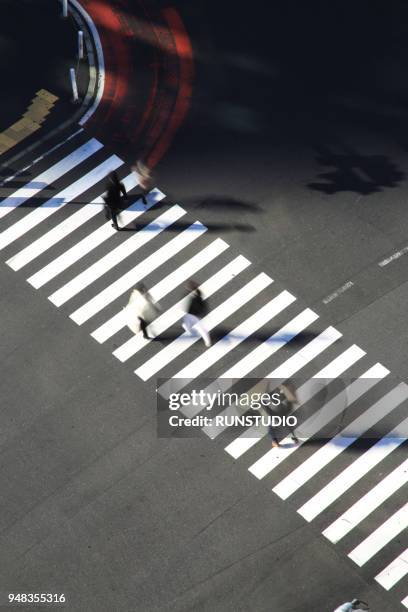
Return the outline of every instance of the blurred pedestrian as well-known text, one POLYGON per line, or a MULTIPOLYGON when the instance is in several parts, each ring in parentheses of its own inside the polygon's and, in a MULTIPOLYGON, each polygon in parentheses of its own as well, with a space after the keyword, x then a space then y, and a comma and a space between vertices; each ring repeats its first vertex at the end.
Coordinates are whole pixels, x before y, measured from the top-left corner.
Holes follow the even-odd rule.
POLYGON ((203 340, 206 347, 211 347, 211 341, 210 336, 201 320, 206 314, 208 309, 207 304, 204 300, 198 285, 194 281, 190 281, 188 284, 189 293, 187 297, 187 303, 186 312, 184 316, 182 325, 187 333, 191 334, 193 330, 197 331, 203 340))
POLYGON ((133 165, 132 169, 138 176, 139 182, 139 186, 142 191, 141 195, 143 203, 146 207, 147 203, 146 196, 152 188, 152 183, 153 181, 150 170, 143 162, 139 160, 133 165))
MULTIPOLYGON (((298 403, 298 400, 296 390, 292 382, 289 379, 272 390, 268 389, 271 395, 275 394, 279 396, 279 404, 275 405, 265 406, 266 410, 270 416, 288 417, 298 403)), ((284 426, 277 427, 270 425, 269 428, 269 434, 272 440, 272 448, 280 448, 280 440, 286 436, 288 431, 289 432, 293 441, 297 444, 299 441, 295 433, 294 427, 284 426)))
POLYGON ((140 282, 136 287, 131 294, 126 308, 127 324, 131 331, 136 334, 141 331, 145 339, 152 339, 147 332, 147 327, 156 317, 160 309, 158 305, 154 300, 144 285, 140 282))
POLYGON ((121 209, 121 195, 122 193, 124 198, 127 198, 127 193, 124 185, 119 180, 117 173, 114 171, 109 174, 106 187, 106 194, 102 197, 105 201, 105 217, 112 220, 112 226, 118 231, 120 231, 117 220, 117 216, 121 209))
POLYGON ((369 608, 368 604, 362 601, 357 599, 353 599, 351 602, 347 602, 343 604, 334 610, 334 612, 342 612, 361 611, 365 611, 369 610, 369 608))

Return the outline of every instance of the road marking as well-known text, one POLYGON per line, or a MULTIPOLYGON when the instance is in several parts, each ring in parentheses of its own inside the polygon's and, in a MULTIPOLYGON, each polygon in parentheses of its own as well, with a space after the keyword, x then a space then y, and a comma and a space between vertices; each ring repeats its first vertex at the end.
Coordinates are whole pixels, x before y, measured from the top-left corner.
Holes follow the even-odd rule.
POLYGON ((401 257, 408 252, 408 246, 407 246, 402 249, 396 252, 387 258, 378 263, 379 268, 380 267, 384 267, 393 261, 400 258, 401 257))
MULTIPOLYGON (((265 274, 261 273, 218 306, 202 319, 203 326, 210 331, 248 302, 273 282, 271 278, 265 274)), ((141 378, 146 381, 172 361, 178 356, 193 345, 199 338, 184 332, 181 336, 160 351, 136 370, 135 373, 141 378)))
MULTIPOLYGON (((104 210, 104 201, 101 196, 86 204, 69 217, 44 234, 38 239, 29 245, 6 262, 11 268, 17 271, 45 252, 72 232, 79 228, 84 223, 104 210)), ((129 191, 138 185, 138 181, 134 173, 131 173, 122 181, 127 191, 129 191)))
MULTIPOLYGON (((331 327, 329 327, 317 337, 311 341, 271 373, 268 378, 278 379, 282 378, 285 379, 293 375, 327 348, 342 335, 331 327)), ((202 429, 211 439, 215 439, 219 435, 226 429, 225 425, 211 425, 202 429)), ((235 406, 231 406, 220 413, 224 416, 232 416, 237 413, 235 406)), ((257 434, 254 438, 256 441, 262 437, 262 434, 257 434)), ((236 440, 236 446, 240 447, 240 436, 236 440)), ((242 409, 240 406, 240 412, 242 415, 242 409)), ((234 452, 233 447, 230 450, 234 452)), ((235 454, 229 453, 233 456, 235 454)))
MULTIPOLYGON (((246 258, 240 255, 199 286, 206 300, 233 279, 251 264, 246 258)), ((150 333, 153 337, 157 337, 182 318, 184 314, 185 298, 183 298, 156 319, 152 325, 148 327, 150 333)), ((140 350, 150 342, 150 340, 144 339, 140 333, 132 338, 126 343, 113 352, 113 355, 121 360, 125 360, 140 350)))
POLYGON ((74 312, 69 316, 79 325, 81 325, 125 292, 135 286, 137 282, 156 269, 203 234, 207 230, 201 223, 197 221, 166 244, 157 250, 143 261, 139 263, 120 278, 115 281, 74 312))
POLYGON ((392 562, 380 573, 374 577, 376 581, 387 590, 389 590, 396 584, 405 576, 408 574, 408 547, 392 562))
POLYGON ((408 427, 408 419, 406 419, 387 435, 378 441, 337 476, 319 491, 309 502, 314 508, 320 508, 320 513, 322 512, 334 502, 373 468, 406 440, 406 437, 393 437, 400 434, 400 427, 408 427))
POLYGON ((0 234, 0 249, 4 248, 19 238, 53 214, 60 210, 70 202, 74 200, 85 191, 106 177, 107 174, 121 165, 122 161, 117 157, 113 155, 80 179, 40 206, 33 210, 0 234))
POLYGON ((408 502, 384 522, 362 542, 347 555, 360 567, 363 565, 375 555, 387 544, 394 538, 400 534, 403 530, 408 528, 408 502))
POLYGON ((84 127, 79 129, 62 141, 55 145, 50 149, 36 158, 26 166, 17 171, 15 174, 10 176, 6 178, 0 183, 0 187, 2 187, 9 182, 13 180, 18 176, 24 172, 25 172, 30 168, 53 152, 58 149, 78 135, 80 133, 84 131, 84 127))
MULTIPOLYGON (((286 499, 312 478, 372 427, 380 420, 390 413, 405 400, 408 398, 408 386, 402 383, 384 396, 352 422, 344 429, 316 451, 279 483, 274 490, 280 497, 286 499)), ((315 516, 316 508, 311 509, 310 505, 305 505, 298 511, 305 519, 310 521, 315 516)))
MULTIPOLYGON (((228 334, 213 345, 207 350, 172 377, 172 379, 180 379, 195 378, 199 376, 206 370, 240 344, 292 303, 296 299, 288 291, 284 291, 271 300, 243 322, 233 329, 228 334)), ((172 387, 172 391, 177 391, 177 383, 175 383, 176 388, 172 387)), ((268 340, 273 343, 272 337, 268 340)))
POLYGON ((0 218, 4 217, 29 199, 33 197, 43 189, 47 187, 84 161, 104 146, 95 139, 91 139, 86 143, 52 166, 21 188, 16 191, 11 195, 7 197, 0 202, 0 218))
MULTIPOLYGON (((164 297, 183 282, 191 278, 202 268, 226 250, 230 246, 221 239, 217 239, 208 245, 159 282, 153 287, 149 291, 153 299, 157 302, 164 297)), ((102 343, 127 325, 123 309, 117 313, 91 334, 96 340, 102 343)), ((114 354, 120 361, 124 362, 134 354, 132 348, 137 342, 137 336, 132 336, 128 341, 123 344, 116 350, 114 354)))
POLYGON ((337 290, 322 300, 325 305, 326 303, 326 305, 338 297, 354 285, 353 281, 349 281, 346 283, 337 290))
POLYGON ((159 235, 166 229, 185 214, 184 210, 176 204, 156 219, 135 233, 129 238, 121 243, 56 291, 48 299, 57 306, 60 306, 82 291, 105 273, 124 261, 128 257, 159 235))
MULTIPOLYGON (((408 483, 408 458, 383 479, 373 488, 366 494, 356 502, 344 513, 323 531, 323 535, 334 544, 338 542, 383 503, 400 488, 408 483)), ((299 511, 308 521, 308 516, 299 511)))
MULTIPOLYGON (((296 409, 310 399, 333 379, 338 377, 366 353, 354 345, 336 358, 323 369, 301 386, 297 391, 300 401, 296 409), (312 384, 313 379, 319 379, 319 387, 312 384), (321 376, 326 372, 331 373, 330 377, 321 376)), ((235 458, 237 458, 246 452, 260 440, 267 433, 266 430, 253 426, 244 432, 224 450, 230 454, 235 458)), ((275 378, 275 369, 265 378, 275 378)), ((272 462, 272 452, 268 460, 272 462)), ((280 456, 275 456, 275 462, 280 456)))
MULTIPOLYGON (((346 407, 350 405, 376 384, 377 384, 387 371, 379 363, 371 368, 358 379, 350 384, 347 388, 339 393, 333 398, 324 404, 319 411, 318 420, 315 413, 310 417, 301 426, 308 432, 308 436, 300 441, 299 444, 290 446, 292 442, 289 437, 285 438, 281 443, 281 447, 272 449, 268 452, 249 468, 249 471, 259 479, 263 478, 268 474, 280 463, 299 448, 309 439, 330 422, 335 417, 341 414, 346 407)), ((275 487, 273 491, 286 500, 285 491, 275 487)))
MULTIPOLYGON (((96 229, 69 249, 63 253, 26 280, 37 289, 53 279, 100 245, 108 239, 116 234, 116 229, 112 227, 111 220, 96 229)), ((151 208, 166 196, 158 189, 153 189, 146 197, 147 204, 145 207, 140 199, 126 210, 120 213, 118 223, 127 224, 135 220, 145 212, 151 208)))

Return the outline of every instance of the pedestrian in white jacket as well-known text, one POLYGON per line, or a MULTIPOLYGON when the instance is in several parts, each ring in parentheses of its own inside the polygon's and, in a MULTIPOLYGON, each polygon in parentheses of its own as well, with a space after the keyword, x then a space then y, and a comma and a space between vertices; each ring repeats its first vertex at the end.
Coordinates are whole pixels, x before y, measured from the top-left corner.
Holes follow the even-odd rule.
POLYGON ((145 339, 151 339, 147 332, 147 327, 154 319, 157 315, 159 308, 157 304, 151 296, 144 285, 140 283, 131 293, 126 310, 127 326, 136 334, 141 331, 145 339))

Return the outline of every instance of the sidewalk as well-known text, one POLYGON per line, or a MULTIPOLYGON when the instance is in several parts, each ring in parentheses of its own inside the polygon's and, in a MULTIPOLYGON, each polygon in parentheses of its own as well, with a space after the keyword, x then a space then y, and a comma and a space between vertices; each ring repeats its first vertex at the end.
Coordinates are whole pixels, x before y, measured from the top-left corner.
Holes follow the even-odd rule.
MULTIPOLYGON (((77 66, 77 26, 71 16, 66 19, 62 18, 62 6, 60 2, 52 0, 4 0, 0 5, 0 19, 2 24, 0 36, 0 72, 2 80, 2 104, 0 116, 0 140, 2 159, 12 156, 31 144, 72 116, 76 109, 71 100, 72 96, 69 69, 77 66)), ((88 81, 85 59, 79 84, 80 100, 84 96, 88 81)))

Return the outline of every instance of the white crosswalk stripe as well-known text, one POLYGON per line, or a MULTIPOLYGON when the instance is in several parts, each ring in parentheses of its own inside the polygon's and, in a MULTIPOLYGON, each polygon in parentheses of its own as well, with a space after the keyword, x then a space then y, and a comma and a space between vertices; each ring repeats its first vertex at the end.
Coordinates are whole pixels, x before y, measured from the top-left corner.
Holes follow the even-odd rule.
MULTIPOLYGON (((310 309, 306 309, 286 325, 267 339, 261 346, 267 348, 263 352, 261 361, 274 354, 319 317, 310 309)), ((240 372, 235 371, 233 377, 229 375, 231 369, 219 376, 222 379, 235 379, 242 378, 259 364, 260 355, 258 354, 257 359, 251 360, 245 360, 245 369, 241 366, 240 372)), ((199 406, 187 406, 184 410, 185 416, 192 417, 199 413, 201 409, 199 406)), ((225 409, 221 414, 225 417, 235 413, 234 405, 225 409)), ((286 293, 285 298, 288 302, 287 306, 296 299, 290 294, 286 293)), ((224 390, 225 392, 228 387, 228 383, 224 390)), ((172 385, 172 391, 176 390, 172 385)), ((223 426, 218 426, 219 430, 223 426)), ((242 360, 238 363, 242 364, 242 360)), ((256 350, 249 354, 254 353, 256 350)))
POLYGON ((296 299, 289 292, 285 291, 271 300, 245 321, 236 327, 223 338, 188 365, 172 377, 174 378, 187 379, 189 378, 194 379, 246 339, 292 303, 296 299))
MULTIPOLYGON (((345 512, 328 527, 323 532, 324 536, 334 543, 338 542, 391 496, 396 491, 403 486, 408 483, 408 459, 400 465, 383 479, 365 495, 356 502, 345 512)), ((313 504, 306 503, 299 511, 300 514, 310 521, 319 513, 323 510, 313 504)))
MULTIPOLYGON (((108 222, 99 227, 90 234, 56 258, 28 279, 28 282, 38 289, 54 278, 100 245, 116 233, 116 229, 112 226, 111 222, 108 222)), ((120 213, 120 219, 124 220, 126 224, 135 220, 147 210, 163 199, 165 196, 160 190, 154 189, 146 196, 147 204, 145 208, 140 199, 125 211, 120 213)))
POLYGON ((115 154, 95 168, 50 199, 5 230, 0 235, 0 249, 4 248, 22 236, 27 232, 71 202, 88 189, 106 177, 108 173, 118 168, 123 163, 115 154))
POLYGON ((404 428, 408 426, 408 419, 406 419, 387 435, 376 442, 371 448, 361 455, 342 472, 334 478, 315 495, 309 503, 316 508, 320 508, 320 513, 334 502, 373 468, 393 451, 406 441, 406 437, 397 437, 404 428))
POLYGON ((390 517, 355 548, 348 555, 357 565, 361 566, 364 564, 380 551, 383 547, 404 530, 408 528, 408 502, 390 517))
POLYGON ((138 264, 119 279, 107 287, 69 316, 78 324, 81 325, 120 296, 131 288, 142 279, 202 235, 207 229, 198 222, 194 222, 190 227, 185 230, 144 260, 138 264))
MULTIPOLYGON (((203 318, 203 325, 210 331, 263 290, 273 281, 266 274, 262 273, 231 296, 209 314, 203 318)), ((179 355, 190 347, 198 340, 197 336, 192 336, 185 331, 178 339, 174 341, 141 366, 135 372, 142 380, 147 380, 172 361, 175 357, 179 355)))
POLYGON ((361 436, 367 432, 372 426, 398 406, 408 397, 408 388, 405 384, 401 383, 372 406, 324 445, 306 460, 280 483, 274 489, 276 493, 285 499, 292 494, 309 480, 341 453, 355 442, 361 436))
POLYGON ((380 584, 387 590, 391 588, 405 576, 408 574, 408 547, 401 554, 380 573, 376 577, 375 575, 375 580, 380 584))
MULTIPOLYGON (((320 410, 317 419, 315 413, 302 424, 302 429, 308 432, 308 436, 302 442, 302 444, 310 438, 331 421, 334 417, 339 415, 348 407, 376 384, 378 384, 379 380, 389 373, 382 365, 378 364, 371 368, 357 380, 353 382, 323 406, 320 410)), ((285 458, 299 449, 299 445, 288 446, 290 443, 290 439, 283 439, 281 448, 277 450, 284 451, 277 455, 273 449, 249 468, 250 472, 260 479, 265 476, 285 458)), ((284 484, 273 489, 282 499, 286 499, 288 490, 284 484)))
POLYGON ((180 206, 174 206, 170 210, 165 212, 155 220, 123 242, 118 246, 70 281, 56 292, 49 296, 49 300, 57 306, 60 306, 76 295, 108 271, 145 245, 151 240, 157 236, 186 213, 180 206))
POLYGON ((47 170, 41 173, 31 181, 0 202, 0 218, 4 217, 25 202, 53 183, 103 147, 101 143, 94 139, 91 140, 84 144, 47 170))
MULTIPOLYGON (((322 370, 298 389, 298 395, 301 399, 298 408, 304 403, 309 400, 319 391, 326 386, 334 379, 342 374, 366 353, 354 345, 336 358, 322 370), (319 386, 312 385, 313 379, 319 380, 319 386), (331 375, 328 377, 324 376, 327 374, 331 375)), ((231 443, 225 449, 230 455, 237 459, 251 448, 266 434, 266 430, 254 426, 247 430, 231 443)), ((272 465, 279 464, 289 454, 296 449, 291 447, 286 449, 283 448, 275 449, 268 452, 263 461, 268 462, 272 465)), ((274 370, 266 377, 273 379, 274 370)))
MULTIPOLYGON (((221 269, 209 279, 200 285, 200 289, 207 300, 208 299, 249 266, 250 262, 242 256, 238 257, 221 269)), ((184 298, 170 308, 155 320, 153 326, 149 326, 149 330, 153 337, 158 336, 167 330, 183 317, 184 311, 185 298, 184 298)), ((117 358, 123 361, 135 354, 145 346, 150 343, 150 340, 145 339, 139 334, 113 352, 117 358)))
MULTIPOLYGON (((82 207, 72 215, 25 248, 6 262, 12 269, 19 270, 37 257, 42 254, 94 216, 101 213, 104 208, 104 202, 101 195, 90 203, 82 207)), ((123 181, 125 188, 129 191, 137 185, 137 178, 133 172, 123 181)))
MULTIPOLYGON (((331 327, 329 327, 281 365, 268 378, 281 379, 286 379, 293 375, 341 337, 340 332, 331 327)), ((256 443, 267 432, 257 427, 252 430, 257 434, 251 437, 251 433, 248 429, 244 435, 237 438, 225 450, 235 458, 237 458, 256 443), (246 444, 247 440, 251 440, 249 448, 246 444)), ((223 432, 226 428, 223 424, 212 424, 202 429, 212 440, 223 432)), ((236 406, 230 406, 222 412, 223 416, 231 416, 237 413, 236 406)), ((293 320, 290 328, 293 334, 293 320)), ((226 378, 222 374, 220 378, 226 378)), ((239 412, 242 413, 241 407, 239 412)))
MULTIPOLYGON (((284 501, 299 491, 303 496, 298 512, 307 522, 320 517, 327 527, 321 533, 335 546, 347 536, 354 542, 347 544, 348 558, 362 567, 392 544, 397 547, 376 570, 375 581, 389 592, 408 575, 408 550, 395 544, 408 527, 408 504, 403 505, 399 496, 408 483, 408 458, 386 471, 381 468, 391 453, 407 443, 408 418, 395 423, 408 397, 408 388, 403 382, 386 391, 381 390, 389 371, 379 363, 360 364, 369 360, 364 350, 355 345, 340 349, 342 334, 331 325, 297 347, 293 341, 320 319, 312 309, 297 306, 296 297, 276 284, 267 274, 255 270, 244 256, 233 254, 226 263, 231 247, 220 238, 210 239, 208 230, 200 221, 177 223, 188 213, 181 206, 167 204, 159 215, 154 208, 166 195, 156 187, 147 196, 147 205, 129 194, 129 205, 117 218, 122 227, 142 218, 143 226, 130 234, 118 234, 103 217, 102 186, 98 192, 95 186, 111 172, 125 163, 115 155, 93 163, 92 155, 100 151, 97 159, 103 159, 103 145, 93 138, 78 147, 77 137, 63 141, 64 150, 73 149, 61 159, 58 146, 47 160, 49 167, 10 194, 0 202, 0 219, 33 198, 51 198, 35 208, 20 208, 17 221, 0 233, 0 250, 16 243, 15 253, 9 255, 6 264, 16 272, 41 260, 41 267, 26 280, 37 290, 55 280, 49 300, 59 308, 77 296, 81 304, 68 316, 80 326, 106 309, 106 314, 90 334, 101 345, 118 334, 122 343, 112 353, 122 363, 135 357, 134 373, 145 382, 160 373, 170 371, 170 379, 157 390, 165 398, 190 383, 200 385, 201 377, 210 370, 217 382, 205 383, 207 392, 215 386, 225 391, 255 371, 270 371, 258 383, 274 387, 307 368, 307 378, 297 389, 299 401, 294 411, 300 418, 300 442, 295 445, 288 435, 277 448, 265 450, 268 428, 254 425, 224 444, 225 450, 233 459, 240 459, 257 479, 276 478, 272 491, 284 501), (124 308, 128 295, 121 304, 114 303, 149 275, 149 290, 154 300, 168 304, 147 328, 150 338, 172 335, 165 345, 128 332, 124 308), (223 324, 228 330, 207 349, 198 336, 183 333, 181 323, 187 298, 180 298, 183 283, 201 273, 206 277, 199 286, 210 308, 202 323, 210 332, 223 324), (393 418, 392 430, 373 442, 368 450, 357 442, 393 418), (333 381, 342 389, 311 414, 310 408, 333 381), (341 417, 345 422, 329 440, 316 440, 315 435, 341 417), (96 194, 59 215, 51 216, 94 187, 96 194), (363 480, 367 484, 373 471, 378 475, 358 500, 354 486, 363 480), (356 370, 365 372, 346 384, 340 380, 345 372, 356 370), (44 231, 30 242, 29 230, 43 223, 44 231), (212 298, 227 288, 229 297, 219 296, 221 303, 213 307, 212 298), (279 329, 265 331, 279 315, 279 329), (362 411, 360 399, 368 400, 372 394, 376 396, 362 411), (124 261, 131 268, 124 273, 118 270, 124 261), (308 442, 312 437, 316 445, 311 454, 308 442), (75 241, 75 231, 82 229, 81 240, 75 241), (94 169, 80 171, 84 161, 94 169), (336 502, 342 500, 342 513, 336 511, 336 502), (386 507, 387 519, 376 519, 386 507), (370 520, 375 522, 375 527, 366 528, 370 520)), ((215 422, 201 429, 210 439, 221 438, 229 426, 215 422)), ((225 417, 250 413, 249 407, 236 404, 223 408, 220 415, 225 417)), ((186 417, 195 417, 207 406, 191 404, 179 409, 186 417)), ((137 175, 132 172, 122 179, 128 192, 137 187, 137 175)), ((38 160, 27 167, 34 175, 38 160)), ((408 596, 400 603, 408 609, 408 596)))
MULTIPOLYGON (((228 245, 222 239, 216 239, 215 241, 203 249, 151 288, 150 293, 153 299, 157 302, 164 297, 177 286, 186 281, 199 271, 203 267, 227 249, 228 245)), ((123 311, 120 311, 91 334, 97 340, 102 343, 116 333, 126 325, 126 322, 123 315, 123 311)), ((137 336, 131 338, 114 352, 115 356, 123 362, 130 358, 134 354, 132 347, 137 345, 137 336)), ((154 333, 152 329, 150 333, 154 333)))

